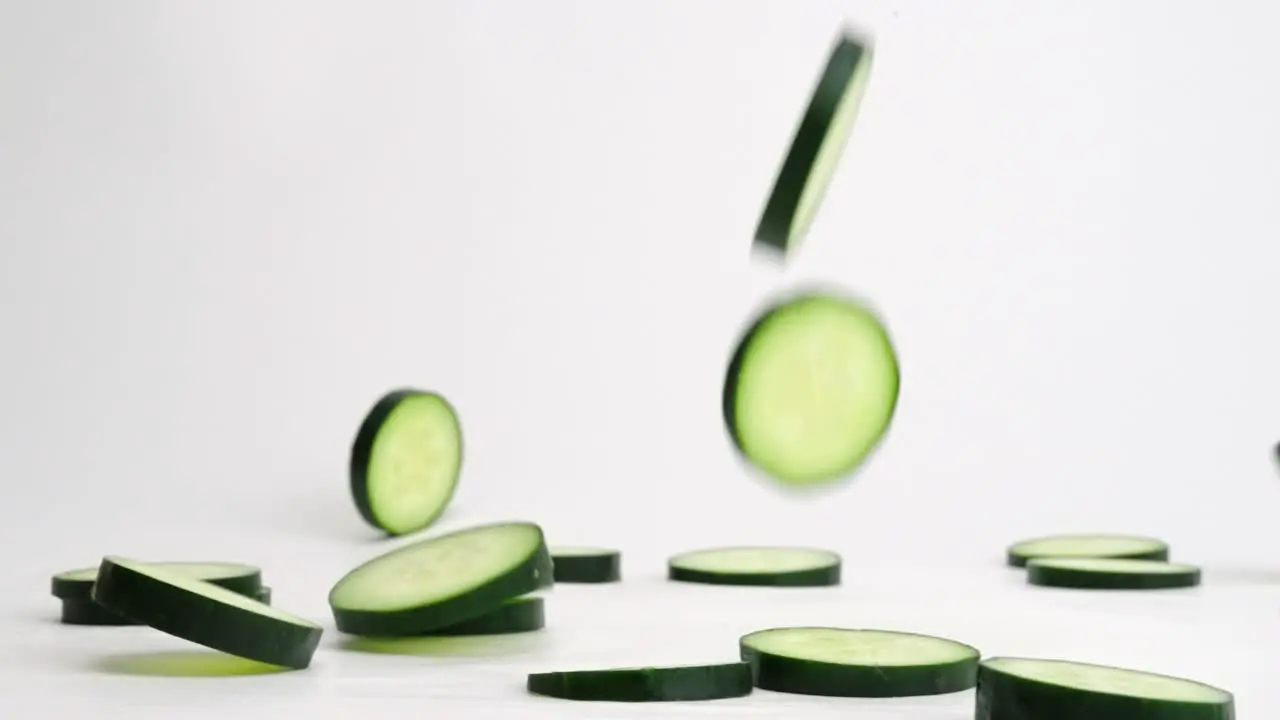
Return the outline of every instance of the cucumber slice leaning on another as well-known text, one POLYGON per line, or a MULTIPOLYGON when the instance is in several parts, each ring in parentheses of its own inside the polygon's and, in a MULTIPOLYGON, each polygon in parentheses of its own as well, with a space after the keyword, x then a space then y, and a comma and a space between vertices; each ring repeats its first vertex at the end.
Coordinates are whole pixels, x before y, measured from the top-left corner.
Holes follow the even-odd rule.
POLYGON ((756 687, 772 691, 811 695, 873 698, 920 696, 953 693, 975 687, 979 650, 954 641, 923 635, 878 630, 796 627, 763 630, 741 637, 740 644, 742 658, 752 664, 756 687))
POLYGON ((528 675, 527 688, 530 693, 567 700, 629 702, 690 701, 733 698, 749 695, 753 689, 750 665, 744 662, 675 667, 646 667, 537 673, 528 675))
POLYGON ((601 583, 620 581, 620 552, 616 550, 586 547, 556 546, 550 548, 554 569, 555 583, 601 583))
POLYGON ((319 625, 230 590, 166 568, 109 555, 103 559, 92 593, 92 599, 109 610, 136 620, 168 634, 226 653, 268 664, 297 669, 308 668, 323 632, 319 625))
POLYGON ((766 309, 744 334, 729 362, 722 394, 722 413, 731 441, 747 461, 773 479, 790 486, 817 486, 848 476, 862 464, 884 437, 893 419, 899 394, 900 376, 896 350, 882 321, 869 307, 853 299, 810 290, 781 301, 766 309))
POLYGON ((1002 657, 982 660, 978 672, 976 702, 976 720, 1206 720, 1234 720, 1234 698, 1230 692, 1199 682, 1135 670, 1056 660, 1002 657))
MULTIPOLYGON (((261 586, 262 576, 260 568, 242 563, 161 561, 148 563, 148 565, 166 569, 217 585, 242 594, 251 595, 257 592, 261 586)), ((51 589, 53 596, 66 600, 89 599, 100 568, 95 566, 61 572, 52 576, 51 589)))
POLYGON ((463 460, 463 438, 461 426, 455 410, 441 395, 416 389, 402 389, 388 393, 377 402, 364 419, 353 443, 350 460, 350 488, 357 511, 367 523, 393 536, 403 535, 427 528, 443 513, 455 491, 463 460))
POLYGON ((540 526, 527 522, 504 522, 473 527, 421 540, 373 558, 344 575, 332 588, 328 597, 338 630, 352 635, 401 637, 421 635, 489 613, 507 601, 553 584, 553 567, 540 526))
POLYGON ((1166 561, 1169 556, 1169 545, 1163 541, 1155 538, 1126 535, 1098 534, 1067 534, 1023 540, 1012 545, 1006 550, 1006 563, 1013 567, 1024 567, 1029 560, 1039 558, 1121 558, 1166 561))
POLYGON ((809 229, 844 150, 869 80, 873 59, 873 47, 870 41, 845 30, 837 39, 779 172, 755 233, 754 248, 772 250, 787 255, 795 250, 809 229))
POLYGON ((1043 558, 1031 560, 1026 566, 1028 582, 1032 585, 1065 588, 1090 589, 1143 590, 1186 588, 1198 586, 1201 580, 1201 571, 1197 566, 1159 561, 1116 558, 1043 558))
POLYGON ((427 634, 435 636, 471 636, 521 633, 539 630, 545 626, 544 600, 539 597, 521 597, 509 600, 498 606, 495 610, 459 623, 434 630, 427 634))
POLYGON ((840 583, 842 561, 837 553, 827 550, 797 547, 769 547, 741 546, 703 549, 685 552, 671 557, 668 562, 668 578, 675 581, 722 585, 798 587, 834 586, 840 583))

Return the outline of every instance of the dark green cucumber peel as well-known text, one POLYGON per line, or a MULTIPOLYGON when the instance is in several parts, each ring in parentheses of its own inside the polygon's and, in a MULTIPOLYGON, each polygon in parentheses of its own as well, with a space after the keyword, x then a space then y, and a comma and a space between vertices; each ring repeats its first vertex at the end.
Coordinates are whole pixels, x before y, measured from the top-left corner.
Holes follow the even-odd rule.
POLYGON ((544 600, 539 597, 519 597, 505 602, 496 609, 484 614, 459 623, 434 630, 427 634, 434 636, 468 636, 491 635, 520 633, 536 631, 544 628, 545 624, 544 600))
MULTIPOLYGON (((440 394, 411 388, 403 388, 386 393, 367 413, 358 430, 352 445, 349 464, 350 490, 356 509, 365 522, 391 536, 404 535, 427 528, 441 516, 454 495, 462 467, 464 447, 461 425, 455 408, 440 394), (378 454, 377 449, 384 432, 395 432, 394 414, 413 410, 405 407, 411 403, 418 403, 438 411, 436 419, 445 424, 434 430, 443 446, 444 458, 439 455, 415 458, 420 462, 435 462, 439 464, 428 469, 429 476, 407 484, 402 480, 391 481, 402 484, 391 492, 392 497, 380 503, 377 497, 382 480, 371 468, 378 454), (407 517, 390 517, 403 511, 406 506, 416 510, 407 517), (402 495, 416 493, 413 503, 404 503, 402 495)), ((414 452, 423 453, 424 439, 420 437, 408 446, 414 452)), ((387 472, 402 472, 404 468, 397 463, 387 472)))
POLYGON ((649 667, 534 673, 528 676, 527 689, 530 693, 567 700, 629 702, 691 701, 734 698, 749 695, 753 689, 750 665, 744 662, 677 667, 649 667))
POLYGON ((875 698, 920 696, 952 693, 974 688, 979 658, 977 649, 953 641, 921 635, 886 631, 799 627, 770 629, 749 634, 740 639, 741 657, 752 665, 756 687, 772 691, 806 695, 875 698))
POLYGON ((673 581, 706 584, 767 587, 819 587, 840 585, 842 562, 839 555, 831 551, 809 548, 789 547, 743 546, 701 549, 678 554, 668 560, 668 579, 673 581))
POLYGON ((784 255, 795 248, 806 233, 842 153, 866 85, 873 55, 870 43, 845 31, 838 37, 780 169, 756 230, 753 248, 773 251, 784 255))
POLYGON ((129 626, 142 624, 132 619, 109 610, 90 599, 63 599, 61 603, 60 623, 70 625, 105 626, 129 626))
POLYGON ((337 628, 346 634, 374 637, 405 637, 423 635, 491 612, 507 601, 553 585, 553 564, 540 526, 525 522, 505 522, 472 527, 415 542, 379 556, 353 569, 335 584, 328 597, 337 628), (388 584, 398 585, 393 595, 388 584))
MULTIPOLYGON (((262 580, 261 568, 241 563, 215 562, 162 561, 149 564, 180 572, 245 595, 252 595, 260 589, 262 580)), ((51 581, 51 592, 54 597, 65 600, 89 600, 100 567, 95 566, 65 571, 55 574, 51 581)))
POLYGON ((1164 561, 1169 560, 1169 547, 1167 543, 1156 538, 1131 535, 1107 534, 1065 534, 1039 537, 1017 542, 1006 549, 1006 562, 1010 567, 1024 568, 1029 560, 1039 558, 1107 558, 1164 561))
POLYGON ((1028 582, 1033 585, 1049 587, 1106 590, 1146 590, 1188 588, 1198 586, 1201 581, 1201 569, 1192 565, 1160 561, 1112 558, 1043 558, 1029 561, 1026 566, 1028 582))
POLYGON ((621 558, 620 551, 605 549, 570 547, 552 547, 550 550, 553 562, 555 583, 579 583, 583 584, 617 582, 621 577, 620 567, 621 558))
POLYGON ((163 568, 109 555, 103 559, 92 593, 92 600, 115 613, 129 617, 160 631, 222 652, 268 664, 297 669, 307 668, 324 632, 320 626, 222 587, 163 568))
POLYGON ((1064 661, 1021 658, 989 658, 980 664, 977 676, 975 720, 1235 720, 1234 699, 1231 693, 1199 682, 1127 669, 1064 661))
POLYGON ((885 437, 895 417, 901 381, 896 349, 882 319, 868 304, 837 292, 812 287, 771 302, 745 330, 729 360, 722 390, 722 417, 734 449, 750 464, 781 484, 793 487, 815 487, 848 477, 873 454, 885 437), (792 428, 798 425, 820 429, 797 435, 792 428))

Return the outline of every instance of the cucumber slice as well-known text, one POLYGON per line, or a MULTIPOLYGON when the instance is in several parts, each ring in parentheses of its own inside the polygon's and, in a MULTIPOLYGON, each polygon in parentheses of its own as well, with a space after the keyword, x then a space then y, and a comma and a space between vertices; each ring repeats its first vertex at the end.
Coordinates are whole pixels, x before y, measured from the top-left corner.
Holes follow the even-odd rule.
POLYGON ((540 526, 526 522, 508 522, 478 526, 422 540, 374 558, 349 572, 334 585, 328 597, 338 629, 346 634, 370 636, 419 636, 491 612, 506 601, 553 584, 553 567, 540 526))
POLYGON ((63 599, 61 605, 60 623, 71 625, 104 626, 129 626, 141 624, 135 620, 111 611, 103 607, 89 598, 83 599, 63 599))
MULTIPOLYGON (((253 595, 261 586, 261 570, 255 566, 238 563, 210 562, 181 562, 167 561, 147 564, 163 568, 214 584, 242 594, 253 595)), ((88 600, 100 569, 96 566, 60 572, 52 577, 51 589, 53 596, 66 600, 88 600)))
POLYGON ((763 630, 741 637, 740 644, 742 658, 752 664, 756 686, 762 689, 797 694, 870 698, 936 695, 962 691, 974 687, 980 654, 975 648, 954 641, 923 635, 877 630, 847 629, 815 627, 795 627, 763 630))
POLYGON ((1128 669, 1057 660, 1000 657, 983 660, 978 670, 976 720, 1101 720, 1113 718, 1128 720, 1234 720, 1234 699, 1231 693, 1209 685, 1185 679, 1128 669))
POLYGON ((729 363, 722 395, 723 416, 732 442, 747 461, 773 479, 790 486, 814 486, 846 477, 859 467, 880 442, 893 420, 899 394, 900 376, 895 348, 883 324, 873 311, 855 300, 809 291, 771 306, 753 323, 741 339, 729 363))
POLYGON ((367 523, 393 536, 408 534, 428 527, 441 515, 454 494, 463 462, 463 439, 461 427, 455 409, 441 395, 414 389, 401 389, 386 394, 370 410, 357 432, 350 457, 350 488, 356 508, 367 523))
POLYGON ((620 551, 600 548, 557 546, 550 549, 554 570, 554 579, 556 583, 596 583, 615 582, 620 580, 620 551))
POLYGON ((790 547, 765 547, 743 546, 704 549, 686 552, 671 557, 668 562, 668 576, 670 580, 697 583, 725 585, 796 587, 833 586, 839 584, 842 564, 840 555, 832 551, 812 548, 790 547))
POLYGON ((1026 566, 1028 582, 1033 585, 1066 588, 1091 589, 1146 590, 1195 587, 1200 584, 1201 570, 1193 565, 1170 563, 1162 561, 1115 558, 1042 558, 1029 561, 1026 566))
POLYGON ((263 585, 254 595, 255 599, 265 604, 271 604, 272 596, 272 588, 263 585))
POLYGON ((300 669, 308 667, 322 635, 321 626, 238 593, 171 569, 109 555, 103 559, 92 593, 92 599, 109 610, 136 620, 168 634, 226 653, 272 665, 300 669))
POLYGON ((867 86, 873 61, 873 46, 868 40, 855 37, 846 31, 838 37, 783 162, 755 233, 754 246, 786 254, 795 250, 807 232, 815 216, 842 154, 867 86))
POLYGON ((629 702, 688 701, 722 699, 746 696, 753 691, 750 665, 744 662, 676 667, 646 667, 537 673, 528 675, 527 688, 530 693, 567 700, 629 702))
POLYGON ((470 636, 520 633, 541 630, 545 625, 544 599, 537 597, 522 597, 509 600, 488 613, 445 627, 430 631, 429 636, 470 636))
POLYGON ((1066 534, 1024 540, 1007 547, 1006 558, 1008 565, 1015 567, 1025 567, 1029 560, 1040 558, 1120 558, 1165 561, 1169 556, 1169 546, 1163 541, 1154 538, 1138 536, 1105 534, 1066 534))

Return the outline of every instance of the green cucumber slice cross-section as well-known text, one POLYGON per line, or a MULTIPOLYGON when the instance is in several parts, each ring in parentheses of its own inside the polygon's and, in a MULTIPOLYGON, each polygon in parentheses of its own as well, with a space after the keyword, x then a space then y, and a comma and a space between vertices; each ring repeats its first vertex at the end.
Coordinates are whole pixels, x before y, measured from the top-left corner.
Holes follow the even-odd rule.
POLYGON ((935 695, 963 691, 975 686, 979 651, 963 643, 924 635, 877 630, 812 627, 765 629, 742 637, 740 643, 742 658, 752 664, 756 686, 765 690, 808 695, 875 698, 935 695))
POLYGON ((447 400, 439 394, 413 389, 401 389, 386 394, 370 410, 359 428, 351 450, 349 473, 351 494, 358 512, 367 523, 393 536, 407 534, 427 528, 444 512, 456 489, 463 461, 463 434, 457 414, 447 400))
POLYGON ((527 688, 530 693, 567 700, 629 702, 690 701, 733 698, 749 695, 753 689, 750 665, 744 662, 672 667, 645 667, 535 673, 528 675, 527 688))
POLYGON ((1201 580, 1201 569, 1193 565, 1160 561, 1122 558, 1042 558, 1029 561, 1026 566, 1028 582, 1033 585, 1052 587, 1086 589, 1143 590, 1186 588, 1198 586, 1201 580))
POLYGON ((233 591, 170 569, 109 555, 103 559, 92 593, 93 600, 112 612, 129 617, 163 632, 219 651, 268 664, 297 669, 308 668, 323 632, 322 626, 233 591))
POLYGON ((668 576, 670 580, 705 584, 788 587, 830 586, 839 584, 842 564, 840 556, 832 551, 814 548, 792 547, 743 546, 700 549, 677 554, 668 560, 668 576))
POLYGON ((1191 680, 1127 669, 1058 660, 1000 657, 983 660, 978 669, 975 720, 1176 720, 1234 720, 1234 697, 1228 691, 1191 680))
POLYGON ((1039 558, 1121 558, 1166 561, 1169 556, 1169 545, 1163 541, 1155 538, 1129 535, 1107 534, 1064 534, 1023 540, 1008 547, 1006 551, 1006 564, 1015 567, 1024 567, 1029 560, 1039 558))
POLYGON ((556 583, 603 583, 620 581, 620 570, 621 556, 620 551, 602 548, 567 546, 552 546, 550 551, 553 562, 556 583))
POLYGON ((338 629, 346 634, 369 636, 417 636, 466 621, 497 609, 504 602, 553 584, 553 566, 540 526, 527 522, 506 522, 477 526, 414 542, 369 560, 343 576, 330 590, 329 601, 338 629))

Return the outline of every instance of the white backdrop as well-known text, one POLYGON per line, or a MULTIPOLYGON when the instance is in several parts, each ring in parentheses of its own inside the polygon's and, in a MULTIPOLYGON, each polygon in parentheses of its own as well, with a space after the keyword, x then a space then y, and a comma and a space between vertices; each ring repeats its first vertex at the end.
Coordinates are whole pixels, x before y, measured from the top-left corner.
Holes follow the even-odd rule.
MULTIPOLYGON (((1258 2, 787 1, 509 2, 0 2, 0 476, 9 492, 0 512, 5 612, 28 623, 53 612, 47 575, 115 553, 144 557, 216 557, 262 563, 281 604, 328 621, 324 592, 349 565, 379 550, 347 499, 345 462, 360 417, 383 390, 409 384, 442 391, 459 407, 468 444, 462 485, 442 528, 508 517, 540 521, 555 542, 621 546, 629 577, 659 576, 666 554, 704 544, 759 542, 829 545, 847 555, 850 576, 909 566, 998 567, 1006 543, 1046 531, 1107 530, 1156 534, 1210 569, 1278 570, 1280 486, 1267 455, 1280 434, 1280 282, 1280 157, 1275 4, 1258 2), (902 353, 903 396, 887 443, 851 484, 810 499, 791 499, 753 478, 733 456, 719 417, 720 380, 736 333, 770 294, 810 278, 839 283, 876 300, 902 353), (749 240, 767 191, 839 22, 848 17, 877 35, 877 66, 840 171, 798 260, 786 273, 750 263, 749 240)), ((25 640, 26 687, 56 687, 69 638, 47 625, 25 640)))

